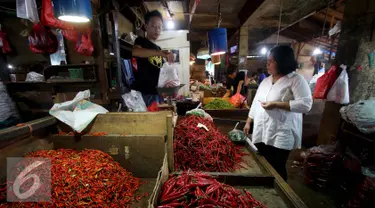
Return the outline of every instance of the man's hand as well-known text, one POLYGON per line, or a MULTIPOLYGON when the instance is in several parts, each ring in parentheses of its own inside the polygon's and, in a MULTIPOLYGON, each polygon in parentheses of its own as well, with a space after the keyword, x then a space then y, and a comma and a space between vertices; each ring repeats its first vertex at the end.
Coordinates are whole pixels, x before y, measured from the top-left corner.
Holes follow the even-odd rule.
POLYGON ((162 51, 162 57, 166 58, 169 64, 173 63, 174 59, 174 55, 171 53, 167 51, 162 51))
POLYGON ((276 108, 277 108, 277 106, 275 102, 262 102, 261 105, 264 109, 268 110, 272 110, 276 108))

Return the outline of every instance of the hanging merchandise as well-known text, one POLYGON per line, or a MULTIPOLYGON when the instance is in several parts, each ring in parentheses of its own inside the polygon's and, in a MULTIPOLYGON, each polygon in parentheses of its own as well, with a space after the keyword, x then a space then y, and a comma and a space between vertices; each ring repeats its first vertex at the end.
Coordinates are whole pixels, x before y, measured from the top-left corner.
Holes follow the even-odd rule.
POLYGON ((2 50, 3 53, 6 54, 10 53, 12 52, 12 48, 11 48, 6 36, 6 33, 3 31, 1 31, 1 25, 0 27, 0 39, 2 50))
POLYGON ((92 18, 92 14, 91 1, 89 0, 53 0, 54 9, 55 15, 58 19, 67 22, 80 23, 84 23, 89 22, 92 18))
POLYGON ((28 38, 29 44, 29 46, 32 52, 36 53, 47 54, 51 54, 56 52, 58 48, 58 41, 55 35, 51 30, 46 28, 41 24, 39 23, 34 25, 30 34, 28 38))
POLYGON ((35 0, 17 0, 16 2, 17 12, 17 16, 18 18, 27 19, 34 23, 36 23, 40 22, 38 12, 37 6, 35 0))
POLYGON ((41 20, 41 23, 45 26, 55 27, 60 29, 69 30, 73 30, 74 28, 75 27, 71 24, 60 20, 55 19, 53 8, 51 0, 42 0, 41 20))
POLYGON ((122 66, 121 66, 123 74, 123 82, 124 86, 130 89, 131 88, 135 80, 132 69, 132 66, 130 60, 124 60, 123 58, 122 62, 122 66))
POLYGON ((94 50, 94 48, 91 39, 91 30, 87 31, 89 32, 79 34, 78 39, 76 43, 76 47, 75 50, 79 53, 86 56, 91 56, 94 50))
POLYGON ((349 79, 348 74, 346 68, 348 68, 344 65, 342 65, 339 67, 343 69, 339 76, 333 85, 329 92, 327 96, 327 101, 333 101, 340 104, 349 104, 350 100, 349 95, 349 79))
POLYGON ((338 76, 339 71, 339 67, 337 65, 333 65, 327 73, 326 73, 318 79, 314 93, 313 97, 315 98, 313 99, 326 99, 329 92, 329 91, 335 82, 338 76))

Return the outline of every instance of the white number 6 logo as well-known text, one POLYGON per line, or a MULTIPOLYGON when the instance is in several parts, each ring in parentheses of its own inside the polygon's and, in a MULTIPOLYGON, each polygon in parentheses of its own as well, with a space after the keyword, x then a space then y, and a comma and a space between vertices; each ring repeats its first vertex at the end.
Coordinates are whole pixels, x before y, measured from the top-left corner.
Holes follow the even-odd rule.
POLYGON ((37 161, 28 166, 19 174, 14 182, 13 187, 14 194, 20 199, 23 200, 27 199, 33 195, 40 187, 40 179, 38 175, 34 174, 27 175, 29 172, 46 162, 42 161, 37 161), (29 190, 23 193, 20 193, 20 188, 22 184, 26 181, 30 179, 31 178, 33 178, 33 184, 29 189, 29 190))

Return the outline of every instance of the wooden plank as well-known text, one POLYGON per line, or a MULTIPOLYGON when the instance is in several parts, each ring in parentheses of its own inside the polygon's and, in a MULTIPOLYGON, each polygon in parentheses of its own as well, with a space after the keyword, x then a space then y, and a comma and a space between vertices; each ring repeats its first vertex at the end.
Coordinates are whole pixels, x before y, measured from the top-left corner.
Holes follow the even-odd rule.
POLYGON ((167 124, 167 140, 166 142, 167 148, 168 166, 170 171, 173 172, 174 170, 174 160, 173 137, 173 120, 172 115, 168 115, 166 119, 167 124))
POLYGON ((78 138, 67 136, 55 136, 51 138, 54 143, 54 148, 57 149, 63 148, 64 149, 73 149, 77 150, 90 149, 95 149, 100 150, 109 154, 123 167, 133 173, 134 176, 142 178, 156 178, 162 166, 165 153, 164 146, 165 135, 143 136, 129 136, 109 135, 97 137, 84 135, 80 138, 78 138))
POLYGON ((90 133, 95 132, 105 132, 113 134, 139 135, 167 135, 166 121, 166 117, 172 112, 162 111, 160 112, 132 113, 115 113, 99 114, 92 123, 88 127, 86 131, 90 133))

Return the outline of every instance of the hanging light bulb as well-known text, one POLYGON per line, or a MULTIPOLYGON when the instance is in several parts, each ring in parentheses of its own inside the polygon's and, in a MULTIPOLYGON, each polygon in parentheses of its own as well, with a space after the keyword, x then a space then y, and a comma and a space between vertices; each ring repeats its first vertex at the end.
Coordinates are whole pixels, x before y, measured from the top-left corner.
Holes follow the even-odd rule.
POLYGON ((174 24, 173 20, 168 20, 170 21, 167 21, 166 25, 167 29, 169 29, 170 30, 175 28, 175 24, 174 24))
POLYGON ((85 23, 89 22, 92 18, 92 14, 91 1, 89 0, 51 0, 53 1, 54 11, 55 16, 60 20, 68 22, 77 23, 85 23))
POLYGON ((207 48, 201 48, 198 50, 197 57, 197 58, 201 59, 205 59, 206 60, 212 57, 209 55, 209 49, 207 48))
POLYGON ((323 53, 321 49, 319 48, 315 48, 314 52, 313 50, 313 55, 319 55, 323 53))
POLYGON ((261 50, 261 54, 264 55, 266 55, 268 51, 266 47, 263 47, 261 50))

